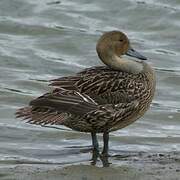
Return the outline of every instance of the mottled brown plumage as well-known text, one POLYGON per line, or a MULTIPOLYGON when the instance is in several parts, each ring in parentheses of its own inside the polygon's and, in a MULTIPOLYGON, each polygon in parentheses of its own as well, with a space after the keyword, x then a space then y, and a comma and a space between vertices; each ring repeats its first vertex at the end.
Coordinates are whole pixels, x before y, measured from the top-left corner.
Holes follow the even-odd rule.
MULTIPOLYGON (((85 132, 91 132, 93 139, 93 145, 96 150, 98 147, 95 133, 104 133, 104 137, 107 137, 109 132, 122 128, 130 124, 142 116, 146 112, 149 107, 153 97, 155 89, 155 77, 154 72, 150 66, 143 61, 136 61, 122 58, 121 55, 125 54, 136 57, 142 60, 146 58, 133 50, 126 35, 118 31, 113 31, 104 34, 97 43, 97 52, 99 57, 107 66, 92 67, 74 75, 74 76, 63 77, 52 80, 50 85, 57 87, 52 91, 30 102, 29 106, 18 110, 16 114, 19 117, 26 119, 29 123, 41 125, 49 124, 64 125, 74 130, 85 132)), ((108 152, 106 139, 108 138, 104 138, 104 144, 103 154, 108 152)))

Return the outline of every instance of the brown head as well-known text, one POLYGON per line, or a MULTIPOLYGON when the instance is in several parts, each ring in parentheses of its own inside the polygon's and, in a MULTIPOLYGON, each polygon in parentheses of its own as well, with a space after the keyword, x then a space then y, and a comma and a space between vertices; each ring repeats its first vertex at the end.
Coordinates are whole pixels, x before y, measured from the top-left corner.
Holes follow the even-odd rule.
POLYGON ((112 66, 116 63, 118 62, 113 62, 114 61, 118 60, 117 59, 116 57, 120 57, 125 54, 131 56, 135 57, 142 60, 146 60, 146 57, 143 56, 132 48, 128 39, 126 35, 123 33, 119 31, 110 31, 112 32, 108 32, 102 35, 97 43, 96 49, 99 57, 105 64, 115 69, 117 68, 112 66), (112 62, 110 62, 111 60, 112 62))

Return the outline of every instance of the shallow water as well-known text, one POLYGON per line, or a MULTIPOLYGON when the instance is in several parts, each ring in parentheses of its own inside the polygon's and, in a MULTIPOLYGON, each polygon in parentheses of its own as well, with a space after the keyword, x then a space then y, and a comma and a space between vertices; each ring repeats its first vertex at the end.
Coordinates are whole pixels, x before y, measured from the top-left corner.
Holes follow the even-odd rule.
MULTIPOLYGON (((127 33, 130 38, 133 45, 137 50, 148 57, 148 61, 156 68, 157 82, 157 86, 156 95, 153 101, 151 108, 143 118, 128 127, 110 134, 110 153, 116 155, 126 152, 163 152, 180 151, 180 62, 180 38, 179 34, 180 22, 180 2, 176 0, 170 1, 140 0, 117 0, 113 1, 99 0, 86 1, 80 0, 74 1, 60 0, 62 1, 40 0, 30 0, 26 1, 22 0, 1 0, 0 3, 0 168, 10 167, 22 164, 30 165, 45 164, 59 164, 62 166, 83 163, 88 163, 91 157, 90 149, 91 140, 88 134, 81 133, 72 131, 64 127, 60 130, 49 128, 44 128, 27 124, 14 118, 14 112, 19 108, 28 104, 29 100, 42 94, 49 90, 47 80, 58 77, 75 73, 87 67, 101 64, 96 54, 95 48, 96 42, 99 37, 104 31, 115 30, 121 30, 127 33)), ((115 163, 120 165, 121 161, 115 163)))

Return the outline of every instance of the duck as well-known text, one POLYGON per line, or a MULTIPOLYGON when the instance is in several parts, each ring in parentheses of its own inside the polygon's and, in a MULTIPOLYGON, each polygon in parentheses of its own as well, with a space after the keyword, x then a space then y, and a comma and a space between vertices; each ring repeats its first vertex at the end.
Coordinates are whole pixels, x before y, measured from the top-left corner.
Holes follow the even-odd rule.
POLYGON ((146 62, 147 58, 139 53, 139 52, 133 49, 126 34, 120 31, 110 31, 103 34, 98 41, 96 46, 96 50, 99 58, 104 64, 103 66, 97 66, 88 68, 71 76, 62 77, 50 80, 50 84, 53 88, 51 91, 31 101, 28 106, 18 109, 15 116, 24 120, 28 123, 39 125, 63 125, 73 130, 88 133, 90 133, 92 138, 92 146, 94 150, 99 152, 99 146, 97 136, 98 132, 103 134, 103 148, 101 154, 104 156, 108 156, 109 146, 109 133, 123 128, 131 124, 144 115, 149 108, 154 96, 156 83, 155 72, 149 63, 146 62), (128 56, 135 57, 133 58, 128 58, 128 56))

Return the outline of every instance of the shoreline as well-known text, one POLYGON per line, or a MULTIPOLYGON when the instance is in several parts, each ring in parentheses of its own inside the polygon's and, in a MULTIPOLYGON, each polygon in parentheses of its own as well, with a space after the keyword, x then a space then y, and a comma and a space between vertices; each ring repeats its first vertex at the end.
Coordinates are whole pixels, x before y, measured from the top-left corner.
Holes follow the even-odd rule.
POLYGON ((109 160, 112 164, 108 167, 102 167, 102 163, 99 161, 97 162, 97 166, 90 165, 90 161, 77 163, 68 165, 68 164, 64 165, 50 164, 15 164, 13 165, 9 164, 4 167, 1 163, 0 170, 0 176, 2 180, 11 180, 9 179, 18 180, 38 180, 72 180, 109 180, 107 179, 116 180, 163 180, 179 180, 180 174, 180 152, 160 153, 156 153, 134 152, 121 155, 115 155, 109 158, 109 160))

